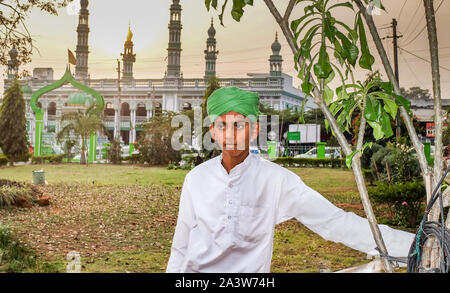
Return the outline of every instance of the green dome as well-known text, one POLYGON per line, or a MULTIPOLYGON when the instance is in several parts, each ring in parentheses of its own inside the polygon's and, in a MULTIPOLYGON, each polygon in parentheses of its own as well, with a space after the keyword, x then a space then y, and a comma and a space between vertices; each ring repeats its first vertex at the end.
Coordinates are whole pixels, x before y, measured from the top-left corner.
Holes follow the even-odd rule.
POLYGON ((76 106, 85 105, 87 100, 91 104, 93 103, 93 99, 92 96, 86 93, 82 92, 78 92, 69 96, 69 99, 67 103, 68 106, 76 106))
POLYGON ((26 84, 26 86, 25 84, 22 88, 24 94, 32 94, 32 92, 33 92, 31 87, 30 86, 26 84))

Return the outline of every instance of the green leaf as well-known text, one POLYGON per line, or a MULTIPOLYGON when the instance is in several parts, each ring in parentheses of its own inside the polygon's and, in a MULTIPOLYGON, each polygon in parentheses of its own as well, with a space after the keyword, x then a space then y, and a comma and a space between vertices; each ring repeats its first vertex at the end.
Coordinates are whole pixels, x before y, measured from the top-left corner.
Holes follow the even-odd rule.
POLYGON ((353 5, 349 2, 344 2, 346 3, 341 3, 335 4, 328 8, 328 12, 329 11, 337 7, 346 7, 351 9, 354 10, 353 7, 353 5))
POLYGON ((231 14, 234 20, 235 20, 238 22, 239 22, 244 12, 243 7, 247 4, 241 0, 233 0, 233 5, 232 9, 231 14))
POLYGON ((207 9, 208 12, 210 10, 211 0, 205 0, 205 5, 207 9))
POLYGON ((382 126, 377 122, 371 121, 367 121, 367 122, 373 129, 373 135, 376 140, 379 140, 383 138, 384 136, 384 134, 382 130, 382 126))
POLYGON ((364 111, 364 117, 369 121, 377 121, 377 112, 375 104, 374 105, 373 101, 370 96, 367 96, 366 99, 366 105, 364 111))
POLYGON ((392 94, 397 104, 397 105, 402 106, 409 112, 410 111, 411 103, 410 101, 399 95, 393 94, 392 94))
POLYGON ((340 32, 337 32, 337 36, 340 40, 341 38, 342 46, 343 50, 342 57, 348 60, 350 64, 354 66, 355 65, 359 55, 359 50, 357 46, 351 43, 345 35, 340 32))
POLYGON ((391 122, 389 116, 385 113, 383 113, 381 121, 381 125, 383 133, 385 138, 391 137, 393 134, 392 128, 391 126, 391 122))
POLYGON ((314 66, 314 72, 316 76, 320 79, 326 79, 330 74, 332 70, 332 68, 330 64, 328 55, 326 50, 326 46, 322 45, 320 49, 318 62, 314 66))
POLYGON ((346 159, 345 159, 347 167, 350 169, 351 167, 352 160, 354 156, 359 150, 354 150, 350 155, 346 156, 346 159))
POLYGON ((387 98, 385 99, 383 99, 384 104, 384 108, 386 112, 390 114, 393 119, 395 119, 397 114, 398 108, 397 103, 396 105, 395 101, 391 100, 387 98))
POLYGON ((222 9, 220 14, 219 17, 220 22, 222 26, 224 25, 223 22, 223 17, 225 10, 228 0, 225 0, 223 6, 222 4, 222 9))
POLYGON ((331 89, 331 88, 326 85, 325 84, 324 90, 324 94, 323 92, 324 98, 324 100, 327 106, 328 105, 332 102, 334 96, 334 92, 331 89))
POLYGON ((362 19, 360 15, 358 15, 358 23, 359 35, 361 50, 361 57, 359 61, 359 63, 360 67, 368 70, 372 70, 372 65, 374 64, 375 60, 374 56, 371 55, 370 52, 366 37, 364 25, 362 21, 362 19))
POLYGON ((330 75, 328 77, 324 82, 325 85, 329 84, 333 79, 334 79, 335 75, 334 71, 331 71, 330 75))

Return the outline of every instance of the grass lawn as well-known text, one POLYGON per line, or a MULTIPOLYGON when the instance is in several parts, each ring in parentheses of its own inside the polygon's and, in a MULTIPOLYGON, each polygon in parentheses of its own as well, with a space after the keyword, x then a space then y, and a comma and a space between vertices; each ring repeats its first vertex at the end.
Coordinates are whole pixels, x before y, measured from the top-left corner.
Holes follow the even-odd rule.
MULTIPOLYGON (((164 272, 170 253, 170 247, 177 218, 179 197, 186 170, 171 170, 161 167, 98 165, 83 166, 74 164, 62 165, 29 165, 0 168, 0 178, 28 182, 32 181, 32 171, 43 169, 49 184, 39 188, 51 197, 51 205, 47 207, 34 206, 30 209, 0 209, 0 221, 9 227, 21 244, 37 255, 39 263, 58 272, 65 272, 67 264, 66 256, 69 251, 77 251, 81 254, 82 272, 164 272)), ((276 226, 272 264, 272 272, 317 272, 322 269, 334 271, 367 262, 364 254, 341 245, 323 239, 295 220, 291 220, 276 226)), ((305 183, 345 210, 352 211, 360 215, 364 215, 352 172, 339 169, 292 168, 291 170, 300 176, 305 183)), ((0 260, 0 272, 2 267, 0 260)))

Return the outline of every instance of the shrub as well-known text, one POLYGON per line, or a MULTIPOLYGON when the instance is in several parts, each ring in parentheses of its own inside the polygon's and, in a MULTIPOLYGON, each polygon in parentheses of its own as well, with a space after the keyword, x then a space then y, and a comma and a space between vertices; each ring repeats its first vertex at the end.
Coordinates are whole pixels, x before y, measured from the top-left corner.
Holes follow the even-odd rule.
POLYGON ((0 167, 3 166, 7 165, 8 163, 8 159, 6 157, 2 156, 0 156, 0 167))
POLYGON ((345 167, 345 159, 337 158, 327 158, 323 159, 315 158, 304 158, 284 157, 280 157, 273 161, 285 167, 329 167, 333 168, 340 167, 345 167))
POLYGON ((120 141, 115 139, 112 139, 108 148, 107 155, 109 161, 114 164, 120 164, 122 163, 122 159, 121 155, 122 153, 122 149, 120 143, 120 141))
POLYGON ((374 177, 379 181, 389 181, 393 183, 409 182, 417 179, 420 175, 420 166, 412 148, 405 145, 397 144, 392 144, 387 147, 379 149, 372 157, 370 167, 374 177))
POLYGON ((48 163, 57 164, 62 163, 63 159, 67 156, 64 154, 60 154, 62 155, 55 155, 37 156, 33 156, 32 159, 32 164, 43 164, 48 163))
POLYGON ((384 183, 380 183, 374 188, 369 189, 368 191, 370 199, 379 204, 387 204, 391 212, 395 215, 394 224, 401 226, 415 227, 417 222, 420 218, 420 212, 422 204, 425 202, 425 185, 419 181, 392 184, 384 183))
POLYGON ((31 192, 31 189, 26 187, 21 186, 7 185, 0 185, 0 208, 9 207, 15 205, 18 199, 23 196, 28 197, 31 192))

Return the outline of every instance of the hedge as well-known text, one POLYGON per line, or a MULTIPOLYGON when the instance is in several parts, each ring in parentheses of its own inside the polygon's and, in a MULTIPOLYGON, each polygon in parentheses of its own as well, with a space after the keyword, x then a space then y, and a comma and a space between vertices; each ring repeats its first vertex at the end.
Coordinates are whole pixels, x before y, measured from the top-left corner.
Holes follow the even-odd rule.
POLYGON ((9 161, 5 156, 0 156, 0 167, 3 166, 7 165, 9 161))
POLYGON ((285 157, 280 157, 273 161, 285 167, 329 167, 334 168, 345 167, 345 159, 339 158, 323 158, 325 159, 317 158, 305 158, 285 157))
MULTIPOLYGON (((26 153, 20 156, 21 157, 16 158, 15 162, 28 162, 31 156, 32 158, 32 153, 26 153)), ((8 164, 9 162, 8 158, 3 154, 0 154, 0 166, 4 166, 8 164)))
POLYGON ((62 155, 55 155, 37 156, 33 156, 32 159, 32 164, 40 164, 51 163, 55 164, 58 163, 62 163, 63 158, 67 157, 66 156, 65 154, 60 154, 62 155))

